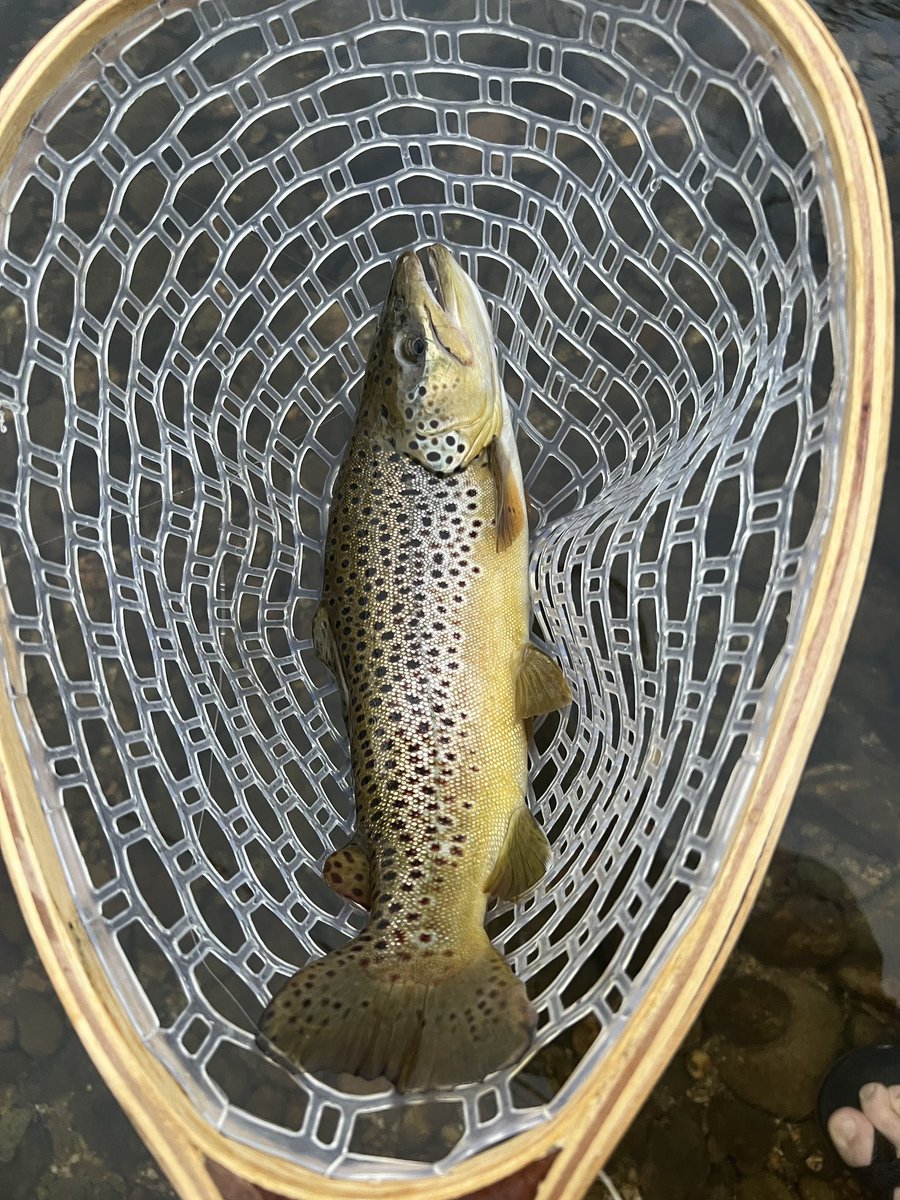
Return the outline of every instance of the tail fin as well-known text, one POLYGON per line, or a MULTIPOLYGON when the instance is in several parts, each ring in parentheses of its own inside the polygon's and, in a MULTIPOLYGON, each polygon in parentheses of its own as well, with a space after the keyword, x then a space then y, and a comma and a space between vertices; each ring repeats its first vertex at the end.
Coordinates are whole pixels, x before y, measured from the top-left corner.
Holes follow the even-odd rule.
POLYGON ((291 1062, 309 1071, 347 1072, 369 1079, 385 1076, 402 1091, 417 1091, 479 1081, 492 1072, 517 1060, 529 1046, 537 1019, 523 986, 485 936, 479 953, 456 965, 453 959, 415 955, 407 962, 392 956, 375 957, 364 933, 347 947, 297 972, 271 1001, 260 1022, 261 1033, 291 1062))

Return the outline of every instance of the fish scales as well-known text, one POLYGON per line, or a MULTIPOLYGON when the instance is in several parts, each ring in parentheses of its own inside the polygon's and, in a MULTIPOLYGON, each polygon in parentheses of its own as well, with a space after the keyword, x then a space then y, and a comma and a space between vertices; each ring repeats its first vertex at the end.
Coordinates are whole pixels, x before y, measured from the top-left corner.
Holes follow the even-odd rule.
POLYGON ((446 478, 429 476, 397 451, 381 445, 364 423, 352 443, 335 496, 336 536, 326 560, 323 597, 352 698, 348 714, 360 838, 372 850, 372 925, 403 946, 413 942, 450 954, 460 927, 481 933, 485 901, 483 887, 500 850, 512 810, 521 804, 526 785, 527 751, 524 727, 515 710, 515 675, 527 631, 527 548, 524 536, 496 563, 495 486, 485 451, 469 468, 446 478))
POLYGON ((491 894, 513 900, 533 889, 546 868, 549 845, 524 803, 527 780, 526 719, 569 702, 569 689, 557 665, 528 641, 530 610, 524 494, 509 410, 500 385, 489 318, 477 289, 443 246, 429 249, 437 294, 431 291, 417 256, 409 251, 399 259, 370 353, 356 426, 336 482, 329 520, 322 594, 313 629, 316 651, 338 679, 349 736, 357 809, 357 835, 323 865, 325 878, 338 893, 370 909, 369 927, 347 946, 300 970, 274 998, 260 1022, 264 1041, 301 1068, 387 1078, 406 1091, 475 1081, 521 1057, 531 1041, 536 1017, 525 990, 486 936, 483 917, 491 894))

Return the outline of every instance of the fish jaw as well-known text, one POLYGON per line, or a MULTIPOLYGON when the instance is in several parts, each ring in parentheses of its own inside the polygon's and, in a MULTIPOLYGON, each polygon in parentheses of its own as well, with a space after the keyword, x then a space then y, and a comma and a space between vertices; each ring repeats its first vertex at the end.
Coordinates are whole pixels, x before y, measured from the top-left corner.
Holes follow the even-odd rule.
POLYGON ((486 368, 493 368, 486 375, 484 384, 487 391, 501 392, 497 364, 492 323, 481 293, 473 280, 460 266, 450 251, 443 245, 436 243, 426 247, 427 257, 436 280, 439 298, 444 310, 460 328, 467 331, 473 356, 486 368))
POLYGON ((478 289, 445 246, 433 245, 425 249, 434 277, 434 289, 429 285, 421 259, 415 251, 405 251, 398 260, 376 332, 366 374, 363 403, 388 441, 398 450, 435 474, 448 474, 469 465, 501 433, 504 417, 504 403, 490 318, 478 289))

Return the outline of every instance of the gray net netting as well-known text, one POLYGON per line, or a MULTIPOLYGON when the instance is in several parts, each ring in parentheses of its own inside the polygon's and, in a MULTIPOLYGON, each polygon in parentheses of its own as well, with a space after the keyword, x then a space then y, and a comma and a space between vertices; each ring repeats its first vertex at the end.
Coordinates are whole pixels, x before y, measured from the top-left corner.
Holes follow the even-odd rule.
POLYGON ((845 270, 836 192, 817 123, 781 53, 731 0, 710 7, 690 0, 312 0, 175 0, 152 5, 97 48, 35 117, 3 187, 0 223, 0 545, 3 619, 13 649, 3 671, 65 871, 92 943, 142 1039, 212 1124, 236 1139, 334 1174, 428 1175, 553 1115, 611 1046, 700 907, 737 821, 809 592, 828 512, 841 432, 845 270), (310 647, 329 497, 350 430, 372 327, 399 250, 434 239, 448 242, 483 289, 493 318, 528 488, 541 516, 532 549, 536 629, 562 661, 577 699, 536 727, 530 801, 554 848, 548 876, 530 900, 491 909, 488 928, 539 1008, 539 1035, 527 1060, 479 1085, 405 1100, 379 1082, 337 1088, 283 1071, 254 1048, 255 1022, 272 991, 299 965, 345 942, 365 917, 325 887, 319 865, 354 824, 347 746, 335 684, 310 647))

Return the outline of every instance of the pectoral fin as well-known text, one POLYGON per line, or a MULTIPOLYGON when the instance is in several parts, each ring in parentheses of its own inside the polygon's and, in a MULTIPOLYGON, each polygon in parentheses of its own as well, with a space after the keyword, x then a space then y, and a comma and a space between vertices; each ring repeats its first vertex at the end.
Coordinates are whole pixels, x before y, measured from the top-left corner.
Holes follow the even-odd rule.
POLYGON ((572 699, 572 693, 560 667, 545 653, 531 643, 527 643, 523 651, 516 683, 516 711, 519 718, 524 719, 550 712, 568 705, 572 699))
POLYGON ((526 526, 526 516, 524 496, 513 472, 509 453, 503 444, 502 438, 498 438, 491 444, 490 461, 493 474, 496 494, 496 545, 499 552, 509 547, 526 526))
POLYGON ((544 833, 527 807, 523 804, 513 812, 499 856, 483 889, 500 899, 516 900, 533 890, 544 875, 550 855, 550 845, 544 833))

